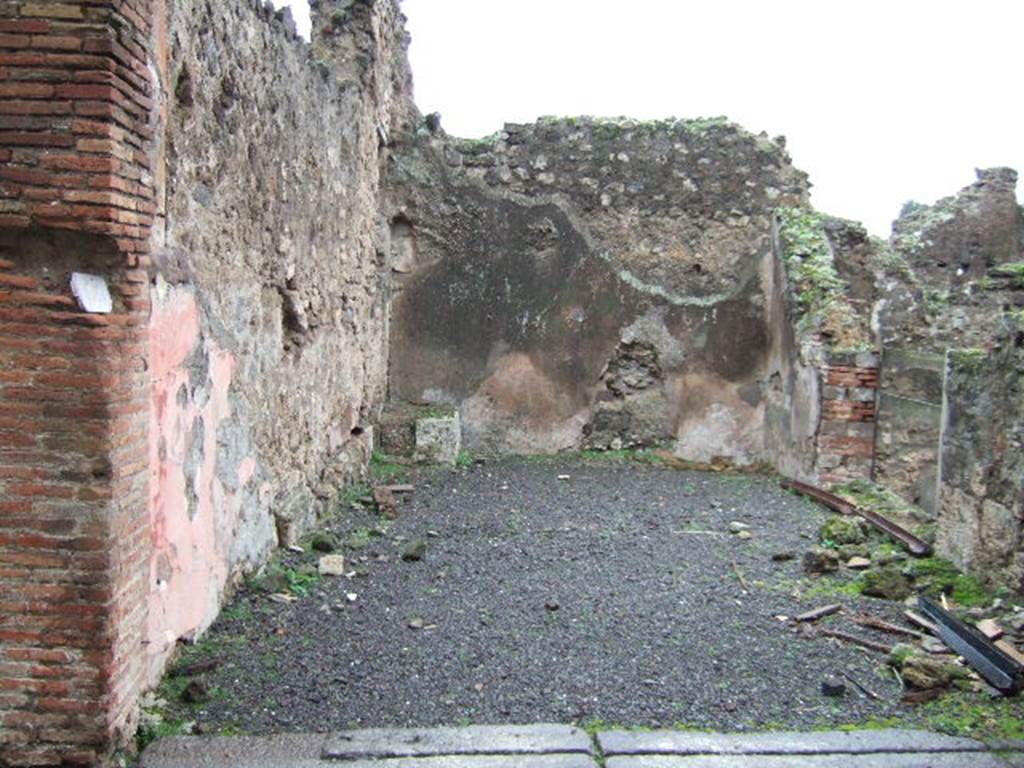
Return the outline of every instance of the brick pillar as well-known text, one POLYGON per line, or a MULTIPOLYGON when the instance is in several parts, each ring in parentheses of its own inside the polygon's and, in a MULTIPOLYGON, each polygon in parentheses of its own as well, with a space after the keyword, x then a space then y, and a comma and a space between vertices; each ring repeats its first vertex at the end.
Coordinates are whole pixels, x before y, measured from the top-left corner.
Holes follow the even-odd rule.
POLYGON ((146 325, 149 313, 147 269, 154 210, 151 165, 150 0, 8 0, 0 5, 0 604, 0 765, 92 765, 130 732, 141 675, 148 523, 146 325), (113 309, 107 315, 82 311, 70 289, 71 273, 97 275, 109 286, 113 309))
POLYGON ((844 356, 832 355, 822 371, 822 397, 821 420, 817 441, 817 464, 821 483, 825 485, 839 484, 856 479, 871 480, 875 450, 875 435, 876 403, 879 377, 878 356, 872 353, 863 353, 858 355, 844 356))

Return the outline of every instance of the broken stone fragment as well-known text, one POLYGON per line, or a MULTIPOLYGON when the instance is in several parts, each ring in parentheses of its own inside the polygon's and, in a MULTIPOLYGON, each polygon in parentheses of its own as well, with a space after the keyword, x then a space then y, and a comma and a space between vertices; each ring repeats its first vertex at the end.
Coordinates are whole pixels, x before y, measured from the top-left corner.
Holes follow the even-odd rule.
POLYGON ((865 572, 863 594, 870 596, 896 601, 902 601, 912 593, 912 583, 901 571, 898 567, 890 565, 874 570, 865 572))
POLYGON ((854 570, 864 570, 870 568, 872 564, 870 559, 863 557, 851 557, 846 564, 847 568, 854 570))
POLYGON ((869 528, 868 524, 860 518, 845 517, 836 515, 829 518, 820 530, 820 537, 823 542, 830 542, 835 546, 863 544, 867 539, 869 528))
POLYGON ((738 521, 734 521, 729 524, 729 529, 731 533, 736 534, 748 530, 750 526, 744 523, 738 521))
POLYGON ((843 679, 835 675, 831 675, 822 680, 821 687, 822 694, 827 697, 837 698, 845 694, 846 687, 843 679))
POLYGON ((834 550, 819 548, 815 548, 805 553, 803 560, 804 571, 811 575, 819 575, 838 571, 840 564, 839 556, 834 550))
POLYGON ((318 573, 325 576, 342 576, 346 573, 345 564, 345 557, 342 555, 324 555, 318 562, 318 573))
POLYGON ((378 486, 373 489, 373 501, 376 505, 379 514, 390 519, 397 518, 398 514, 397 503, 393 493, 389 487, 385 486, 378 486))
POLYGON ((902 677, 908 686, 921 690, 945 687, 958 680, 966 678, 968 673, 965 669, 953 661, 949 661, 947 657, 915 655, 909 656, 905 659, 901 669, 902 677))
POLYGON ((404 550, 401 556, 402 560, 408 562, 417 562, 422 560, 426 554, 427 546, 425 541, 417 540, 409 544, 404 550))

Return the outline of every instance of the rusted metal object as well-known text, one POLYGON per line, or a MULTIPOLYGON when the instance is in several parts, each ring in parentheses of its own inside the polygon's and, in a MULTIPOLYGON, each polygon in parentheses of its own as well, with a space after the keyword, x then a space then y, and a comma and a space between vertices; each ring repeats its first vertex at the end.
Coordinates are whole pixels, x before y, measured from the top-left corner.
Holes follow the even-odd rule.
POLYGON ((926 616, 935 622, 940 637, 952 650, 964 658, 991 685, 1005 694, 1012 695, 1019 693, 1024 683, 1024 667, 998 647, 981 632, 959 620, 927 597, 918 597, 919 606, 926 616))
POLYGON ((861 508, 836 495, 822 489, 795 480, 783 479, 780 484, 783 488, 811 498, 840 514, 848 516, 860 516, 876 527, 904 544, 911 553, 917 556, 926 556, 931 554, 932 550, 928 544, 897 524, 876 513, 861 508))

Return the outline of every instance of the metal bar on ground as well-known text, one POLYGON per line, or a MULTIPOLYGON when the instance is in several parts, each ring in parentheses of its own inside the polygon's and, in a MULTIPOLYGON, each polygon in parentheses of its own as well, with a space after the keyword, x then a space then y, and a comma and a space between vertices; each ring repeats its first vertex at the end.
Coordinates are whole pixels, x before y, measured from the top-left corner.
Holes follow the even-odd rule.
POLYGON ((874 512, 863 509, 825 490, 794 480, 785 479, 780 482, 781 487, 811 498, 841 514, 851 516, 860 516, 879 529, 903 543, 913 555, 926 556, 932 553, 931 546, 897 524, 874 512))
POLYGON ((1019 692, 1024 682, 1024 667, 999 648, 981 632, 959 620, 927 597, 918 597, 919 606, 926 616, 935 622, 940 638, 954 651, 960 655, 994 687, 1007 695, 1013 695, 1019 692))

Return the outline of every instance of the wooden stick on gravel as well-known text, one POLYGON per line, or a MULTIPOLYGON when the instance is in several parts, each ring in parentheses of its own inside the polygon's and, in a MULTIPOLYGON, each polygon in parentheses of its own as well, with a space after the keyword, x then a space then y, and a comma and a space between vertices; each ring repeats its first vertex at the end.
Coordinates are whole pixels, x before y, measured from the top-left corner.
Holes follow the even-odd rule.
POLYGON ((744 590, 749 591, 749 585, 735 560, 732 560, 732 568, 737 578, 741 585, 744 590))
POLYGON ((805 612, 794 617, 795 621, 800 622, 812 622, 825 617, 836 613, 840 611, 842 607, 840 604, 831 604, 805 612))
POLYGON ((889 646, 842 632, 833 630, 823 629, 819 631, 825 636, 830 637, 845 642, 858 645, 871 650, 882 653, 888 654, 893 650, 889 646))
POLYGON ((932 634, 938 636, 938 631, 936 626, 926 618, 915 612, 907 610, 908 611, 904 611, 904 616, 912 623, 932 634))
POLYGON ((865 695, 874 700, 881 700, 881 696, 867 688, 847 673, 842 671, 842 676, 865 695))
POLYGON ((853 617, 853 621, 859 625, 892 634, 903 635, 920 639, 925 636, 922 632, 890 623, 869 614, 858 614, 853 617))

